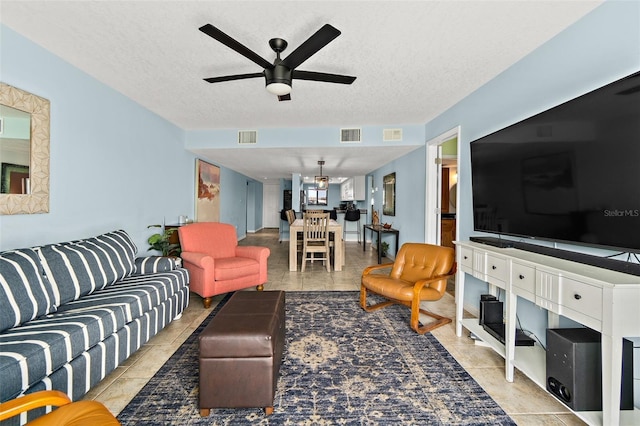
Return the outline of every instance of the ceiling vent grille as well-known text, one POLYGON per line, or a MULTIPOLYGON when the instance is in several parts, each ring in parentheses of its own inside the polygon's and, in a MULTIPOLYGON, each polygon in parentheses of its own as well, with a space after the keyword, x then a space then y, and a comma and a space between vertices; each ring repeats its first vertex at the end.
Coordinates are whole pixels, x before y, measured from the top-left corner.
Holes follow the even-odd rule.
POLYGON ((393 142, 402 141, 402 129, 384 129, 383 132, 383 141, 388 142, 393 142))
POLYGON ((340 143, 357 143, 361 142, 361 128, 343 128, 341 130, 340 143))
POLYGON ((244 130, 238 132, 238 144, 256 144, 257 142, 257 131, 253 130, 244 130))

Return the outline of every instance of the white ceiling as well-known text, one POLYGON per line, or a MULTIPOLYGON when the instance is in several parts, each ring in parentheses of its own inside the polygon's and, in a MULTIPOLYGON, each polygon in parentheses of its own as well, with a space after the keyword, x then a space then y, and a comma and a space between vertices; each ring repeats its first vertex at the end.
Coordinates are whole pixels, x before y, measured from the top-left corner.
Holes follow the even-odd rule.
MULTIPOLYGON (((185 130, 227 128, 249 129, 303 127, 359 127, 371 125, 425 124, 598 6, 603 0, 541 1, 520 0, 502 1, 100 1, 48 1, 1 0, 0 22, 185 130), (341 30, 341 35, 301 65, 298 69, 357 76, 353 85, 333 84, 294 80, 291 102, 280 102, 265 90, 263 78, 208 84, 202 78, 232 74, 261 72, 259 66, 197 30, 209 22, 271 62, 275 56, 267 41, 277 36, 289 42, 285 57, 326 22, 341 30)), ((325 174, 349 176, 364 174, 416 148, 410 147, 354 149, 316 148, 283 151, 279 149, 217 149, 213 146, 199 153, 216 163, 257 179, 291 177, 291 173, 316 174, 318 159, 326 160, 325 174)))

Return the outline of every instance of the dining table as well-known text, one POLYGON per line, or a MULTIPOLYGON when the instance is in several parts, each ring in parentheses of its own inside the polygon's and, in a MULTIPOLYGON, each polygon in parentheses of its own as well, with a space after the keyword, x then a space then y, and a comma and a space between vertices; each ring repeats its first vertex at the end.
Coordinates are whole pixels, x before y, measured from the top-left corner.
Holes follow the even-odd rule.
MULTIPOLYGON (((338 221, 331 219, 328 225, 328 231, 334 235, 334 252, 333 267, 335 271, 342 271, 342 267, 344 263, 343 227, 338 221)), ((303 219, 297 218, 290 226, 289 255, 289 270, 293 272, 297 271, 297 257, 298 235, 299 232, 303 232, 303 219)))

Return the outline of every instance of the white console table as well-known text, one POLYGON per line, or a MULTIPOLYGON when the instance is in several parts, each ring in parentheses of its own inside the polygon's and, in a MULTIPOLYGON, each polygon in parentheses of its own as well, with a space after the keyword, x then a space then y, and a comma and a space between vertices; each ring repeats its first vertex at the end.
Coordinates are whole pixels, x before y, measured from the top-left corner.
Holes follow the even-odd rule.
POLYGON ((640 277, 512 248, 500 248, 472 242, 456 242, 457 250, 458 273, 456 277, 456 334, 460 338, 463 326, 486 342, 497 352, 505 358, 505 377, 511 383, 515 366, 540 386, 546 390, 546 353, 540 345, 515 347, 516 314, 518 298, 523 298, 548 311, 548 328, 558 328, 560 315, 569 318, 601 333, 602 337, 602 376, 603 412, 586 411, 574 413, 591 425, 640 425, 640 409, 619 411, 622 367, 622 337, 640 337, 640 277), (496 295, 498 287, 504 290, 506 308, 505 323, 506 334, 504 345, 484 331, 477 318, 462 319, 466 273, 489 284, 489 292, 496 295))

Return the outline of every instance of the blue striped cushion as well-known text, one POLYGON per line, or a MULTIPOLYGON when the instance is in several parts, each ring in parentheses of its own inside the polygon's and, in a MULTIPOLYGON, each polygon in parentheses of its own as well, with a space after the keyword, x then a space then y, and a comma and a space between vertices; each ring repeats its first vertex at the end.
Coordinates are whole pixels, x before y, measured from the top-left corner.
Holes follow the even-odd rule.
POLYGON ((135 268, 134 260, 137 248, 125 231, 115 231, 95 237, 79 241, 43 246, 38 249, 45 273, 52 285, 56 305, 59 306, 105 287, 131 274, 135 268))
POLYGON ((46 314, 55 311, 54 299, 51 287, 43 278, 37 253, 32 248, 1 252, 0 255, 0 332, 13 327, 22 323, 46 314))
POLYGON ((147 257, 139 257, 135 259, 135 270, 133 274, 145 274, 170 271, 173 270, 181 266, 181 258, 157 256, 149 256, 147 257))

